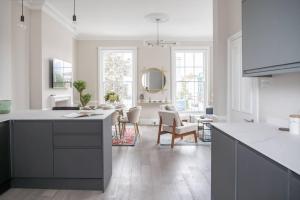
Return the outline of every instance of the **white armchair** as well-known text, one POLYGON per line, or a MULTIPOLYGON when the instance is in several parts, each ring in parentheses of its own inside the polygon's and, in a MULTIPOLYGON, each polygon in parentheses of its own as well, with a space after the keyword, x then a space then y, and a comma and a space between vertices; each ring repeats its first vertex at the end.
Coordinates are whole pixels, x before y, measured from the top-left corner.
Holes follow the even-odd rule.
POLYGON ((171 148, 175 147, 174 146, 174 143, 176 138, 181 138, 181 139, 185 136, 190 135, 194 135, 195 141, 196 144, 197 142, 197 133, 198 127, 197 123, 183 123, 181 120, 177 111, 159 111, 159 115, 160 119, 158 134, 157 143, 158 145, 160 142, 160 137, 162 134, 166 134, 168 133, 172 134, 171 148))
MULTIPOLYGON (((175 106, 171 104, 163 104, 165 105, 161 105, 160 108, 161 111, 177 111, 175 106)), ((181 120, 186 122, 190 122, 190 114, 188 113, 180 113, 179 111, 179 115, 181 120)))

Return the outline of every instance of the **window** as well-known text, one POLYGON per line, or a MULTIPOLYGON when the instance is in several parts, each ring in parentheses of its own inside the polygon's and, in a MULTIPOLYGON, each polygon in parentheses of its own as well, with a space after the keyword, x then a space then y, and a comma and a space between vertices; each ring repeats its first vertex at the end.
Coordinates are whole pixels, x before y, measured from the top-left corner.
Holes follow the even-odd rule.
POLYGON ((207 90, 208 86, 207 77, 209 55, 208 54, 210 49, 206 48, 200 49, 174 49, 172 54, 173 58, 173 65, 172 70, 173 78, 172 82, 173 88, 172 94, 173 98, 173 102, 175 102, 176 106, 179 111, 194 112, 203 112, 207 103, 207 90))
POLYGON ((100 68, 99 73, 99 86, 100 102, 104 103, 104 95, 108 92, 112 91, 116 92, 119 96, 122 103, 126 105, 126 107, 131 107, 135 105, 136 93, 136 84, 134 84, 136 79, 136 48, 113 48, 115 49, 109 48, 99 48, 99 64, 100 68))

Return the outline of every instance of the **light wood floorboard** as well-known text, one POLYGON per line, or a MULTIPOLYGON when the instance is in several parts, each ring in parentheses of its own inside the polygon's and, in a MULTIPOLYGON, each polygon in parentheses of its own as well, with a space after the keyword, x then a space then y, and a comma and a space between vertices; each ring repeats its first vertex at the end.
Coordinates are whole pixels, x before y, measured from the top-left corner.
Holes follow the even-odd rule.
POLYGON ((210 152, 210 146, 175 146, 173 150, 167 146, 160 146, 156 145, 157 127, 149 126, 141 126, 142 141, 134 147, 113 147, 113 174, 109 185, 105 193, 98 191, 66 190, 21 189, 17 188, 11 189, 0 196, 0 200, 210 200, 210 178, 211 168, 210 163, 211 159, 210 152))

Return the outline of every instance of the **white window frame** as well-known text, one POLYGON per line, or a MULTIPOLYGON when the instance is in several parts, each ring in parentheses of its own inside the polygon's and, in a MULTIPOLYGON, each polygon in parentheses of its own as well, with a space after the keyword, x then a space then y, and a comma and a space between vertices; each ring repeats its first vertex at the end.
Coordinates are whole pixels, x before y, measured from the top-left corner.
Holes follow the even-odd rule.
POLYGON ((97 71, 98 77, 98 91, 97 89, 98 102, 103 103, 105 103, 104 96, 104 91, 103 78, 102 74, 104 73, 104 67, 102 64, 103 56, 102 51, 111 50, 125 50, 132 51, 133 53, 133 69, 132 94, 132 105, 136 107, 137 97, 137 52, 137 47, 98 47, 98 73, 97 71))
MULTIPOLYGON (((211 47, 209 46, 191 46, 193 47, 187 46, 183 46, 181 47, 172 47, 171 50, 171 91, 172 103, 175 104, 176 102, 176 53, 178 50, 183 51, 202 51, 207 55, 205 56, 204 57, 204 75, 206 80, 204 84, 205 89, 204 96, 204 113, 205 111, 205 107, 209 106, 210 99, 211 93, 211 77, 212 73, 211 58, 210 56, 211 52, 211 47)), ((198 111, 183 111, 181 112, 192 113, 198 113, 198 111)))

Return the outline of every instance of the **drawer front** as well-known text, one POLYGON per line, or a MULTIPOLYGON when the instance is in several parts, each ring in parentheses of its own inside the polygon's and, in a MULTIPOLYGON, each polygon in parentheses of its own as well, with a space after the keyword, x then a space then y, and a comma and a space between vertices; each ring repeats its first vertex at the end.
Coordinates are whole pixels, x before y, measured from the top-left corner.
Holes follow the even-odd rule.
POLYGON ((71 121, 65 121, 61 122, 57 120, 54 124, 54 146, 57 147, 87 147, 102 148, 102 144, 101 135, 102 137, 101 128, 101 123, 100 123, 96 121, 75 121, 77 122, 71 121))
POLYGON ((103 178, 102 159, 102 151, 98 149, 54 149, 54 176, 58 178, 103 178))

